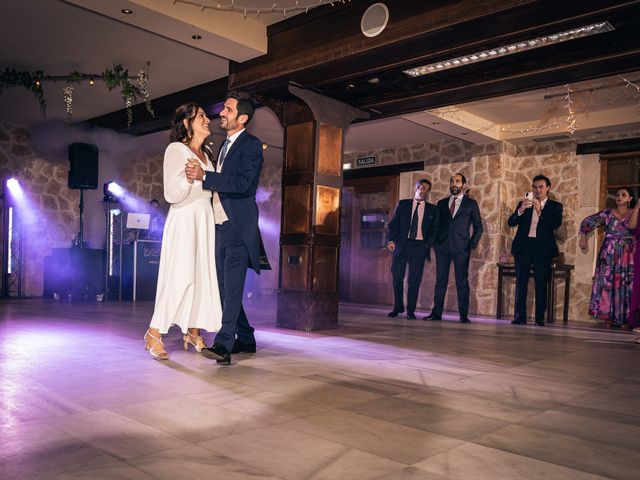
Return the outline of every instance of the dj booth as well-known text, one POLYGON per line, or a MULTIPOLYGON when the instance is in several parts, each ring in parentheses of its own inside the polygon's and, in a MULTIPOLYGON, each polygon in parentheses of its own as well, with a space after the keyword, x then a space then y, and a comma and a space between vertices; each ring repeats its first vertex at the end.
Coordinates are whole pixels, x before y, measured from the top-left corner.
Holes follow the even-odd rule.
POLYGON ((147 240, 137 240, 127 245, 123 245, 122 290, 122 294, 123 300, 142 301, 151 301, 155 300, 161 248, 161 241, 147 240))
MULTIPOLYGON (((95 301, 105 293, 105 258, 103 249, 73 248, 54 248, 49 256, 45 257, 44 266, 44 280, 43 297, 75 302, 95 301)), ((147 240, 137 240, 122 244, 122 281, 120 285, 119 262, 120 243, 114 245, 114 257, 112 265, 112 273, 109 277, 109 292, 107 300, 153 301, 155 297, 161 249, 161 241, 147 240)))

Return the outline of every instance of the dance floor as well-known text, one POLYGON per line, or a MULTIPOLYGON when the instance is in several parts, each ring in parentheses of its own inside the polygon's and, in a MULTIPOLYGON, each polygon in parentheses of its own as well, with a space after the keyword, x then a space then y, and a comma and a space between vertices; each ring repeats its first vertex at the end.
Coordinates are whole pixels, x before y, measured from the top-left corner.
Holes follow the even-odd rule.
POLYGON ((287 480, 430 479, 637 479, 640 471, 640 347, 631 333, 557 327, 511 326, 508 322, 473 318, 469 326, 450 320, 439 322, 386 318, 386 310, 344 305, 340 309, 340 330, 307 334, 275 328, 274 304, 255 301, 246 308, 257 330, 258 353, 234 355, 231 366, 220 366, 196 353, 183 351, 180 334, 174 330, 165 338, 170 361, 156 362, 143 349, 143 336, 152 311, 152 303, 75 304, 34 299, 0 302, 0 479, 283 479, 287 480))

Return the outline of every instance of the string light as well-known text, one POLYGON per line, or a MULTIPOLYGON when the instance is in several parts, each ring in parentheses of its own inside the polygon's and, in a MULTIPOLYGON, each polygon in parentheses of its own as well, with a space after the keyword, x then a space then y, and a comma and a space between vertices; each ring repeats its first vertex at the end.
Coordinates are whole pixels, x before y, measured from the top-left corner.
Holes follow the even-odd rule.
POLYGON ((636 91, 640 93, 640 86, 639 86, 625 78, 619 75, 617 76, 625 82, 626 82, 625 88, 632 87, 633 87, 637 90, 636 91))
MULTIPOLYGON (((636 89, 636 92, 640 93, 640 86, 630 81, 626 78, 619 75, 617 76, 624 81, 626 83, 625 88, 632 87, 636 89)), ((639 96, 637 109, 638 111, 638 116, 640 119, 640 98, 639 96)))
MULTIPOLYGON (((252 7, 243 2, 241 5, 236 5, 236 0, 230 0, 228 4, 222 3, 210 4, 188 0, 173 0, 173 4, 180 3, 196 7, 202 12, 206 10, 227 11, 240 12, 246 19, 248 14, 255 14, 257 19, 265 10, 264 6, 258 7, 252 7)), ((285 19, 287 17, 287 13, 300 11, 306 13, 311 9, 324 5, 329 5, 334 6, 337 0, 318 0, 317 4, 312 4, 311 0, 303 3, 299 0, 296 0, 294 5, 293 3, 288 6, 279 6, 275 0, 271 8, 271 13, 281 13, 285 19)), ((341 4, 346 4, 347 0, 341 0, 341 4)))
POLYGON ((555 122, 552 124, 535 127, 531 126, 531 124, 528 128, 520 129, 510 129, 509 127, 500 129, 501 132, 510 133, 537 133, 549 129, 554 128, 559 126, 559 124, 555 122))
MULTIPOLYGON (((448 115, 460 113, 462 110, 455 107, 451 107, 447 109, 431 110, 427 112, 435 116, 443 119, 449 121, 448 115)), ((493 123, 479 127, 474 126, 471 124, 466 122, 465 127, 470 129, 477 133, 483 133, 488 131, 496 127, 497 123, 493 123)))

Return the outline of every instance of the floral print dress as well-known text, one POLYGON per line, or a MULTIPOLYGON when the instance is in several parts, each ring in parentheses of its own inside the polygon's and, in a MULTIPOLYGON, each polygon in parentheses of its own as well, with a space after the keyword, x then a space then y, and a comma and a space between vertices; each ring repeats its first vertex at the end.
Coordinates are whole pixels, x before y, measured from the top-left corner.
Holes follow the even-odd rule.
POLYGON ((592 291, 589 307, 589 315, 609 322, 615 326, 619 326, 627 322, 632 293, 635 245, 636 241, 634 236, 628 225, 629 215, 621 219, 617 217, 612 209, 607 209, 587 217, 580 224, 580 233, 585 235, 600 227, 604 227, 605 235, 598 257, 594 275, 592 291))

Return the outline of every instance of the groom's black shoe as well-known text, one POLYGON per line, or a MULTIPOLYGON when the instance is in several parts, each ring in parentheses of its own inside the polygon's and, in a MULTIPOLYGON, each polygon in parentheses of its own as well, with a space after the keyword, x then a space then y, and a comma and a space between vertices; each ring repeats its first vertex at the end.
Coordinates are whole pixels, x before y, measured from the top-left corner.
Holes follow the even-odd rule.
POLYGON ((245 353, 256 353, 256 342, 251 343, 247 343, 236 339, 233 347, 231 352, 232 354, 245 353))
POLYGON ((231 356, 227 349, 223 346, 219 344, 215 344, 210 348, 205 348, 201 350, 202 355, 209 359, 214 359, 220 364, 224 364, 229 365, 231 362, 231 356))

